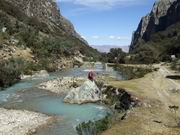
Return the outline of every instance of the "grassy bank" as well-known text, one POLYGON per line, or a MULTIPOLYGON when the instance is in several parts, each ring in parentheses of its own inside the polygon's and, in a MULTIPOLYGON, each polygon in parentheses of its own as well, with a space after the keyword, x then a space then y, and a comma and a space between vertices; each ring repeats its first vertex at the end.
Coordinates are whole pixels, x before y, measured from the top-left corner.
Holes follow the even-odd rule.
POLYGON ((120 72, 121 72, 121 73, 125 80, 128 80, 140 78, 144 77, 145 75, 158 69, 152 67, 154 66, 151 65, 131 65, 123 64, 119 64, 115 66, 115 69, 120 72))

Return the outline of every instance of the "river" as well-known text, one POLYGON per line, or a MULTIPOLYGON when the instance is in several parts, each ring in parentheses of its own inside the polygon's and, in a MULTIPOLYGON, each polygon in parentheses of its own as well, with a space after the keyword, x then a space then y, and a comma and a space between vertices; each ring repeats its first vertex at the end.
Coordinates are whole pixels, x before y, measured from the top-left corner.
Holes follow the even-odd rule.
MULTIPOLYGON (((71 69, 65 71, 61 71, 53 73, 51 73, 49 77, 45 78, 33 78, 21 81, 18 83, 0 92, 0 103, 1 107, 7 108, 10 109, 16 109, 34 111, 46 114, 51 116, 55 116, 58 118, 57 121, 51 124, 45 128, 40 129, 33 135, 77 135, 75 128, 79 123, 89 121, 98 120, 106 116, 110 111, 108 108, 95 104, 73 105, 64 103, 63 100, 64 96, 57 96, 57 95, 50 92, 41 90, 36 88, 35 86, 42 82, 64 76, 87 76, 89 70, 86 64, 84 67, 71 69)), ((96 63, 94 71, 95 70, 97 74, 105 74, 110 76, 114 76, 118 79, 122 78, 120 73, 115 71, 110 67, 106 67, 104 70, 104 66, 100 63, 96 63)))

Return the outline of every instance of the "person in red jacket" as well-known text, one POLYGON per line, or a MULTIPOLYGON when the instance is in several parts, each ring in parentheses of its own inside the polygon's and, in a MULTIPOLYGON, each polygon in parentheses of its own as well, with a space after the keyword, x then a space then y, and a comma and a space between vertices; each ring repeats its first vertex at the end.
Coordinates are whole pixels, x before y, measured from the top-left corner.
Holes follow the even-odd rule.
POLYGON ((96 80, 95 79, 95 73, 92 71, 91 70, 88 74, 88 79, 92 81, 96 80))

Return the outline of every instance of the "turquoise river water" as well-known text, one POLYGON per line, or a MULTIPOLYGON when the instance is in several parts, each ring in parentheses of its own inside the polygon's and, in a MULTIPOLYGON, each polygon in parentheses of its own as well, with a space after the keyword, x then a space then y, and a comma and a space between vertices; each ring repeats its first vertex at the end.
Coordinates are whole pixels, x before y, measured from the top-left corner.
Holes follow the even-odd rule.
MULTIPOLYGON (((56 79, 57 77, 66 76, 87 76, 88 70, 88 69, 85 65, 84 67, 72 69, 65 71, 60 71, 55 73, 51 73, 49 77, 47 78, 33 78, 25 80, 22 81, 10 87, 5 90, 0 92, 0 106, 6 108, 25 110, 34 111, 46 114, 52 116, 56 116, 57 120, 51 124, 50 124, 45 128, 40 129, 33 135, 77 135, 75 128, 79 123, 84 122, 91 120, 97 120, 102 118, 106 116, 110 111, 108 108, 95 104, 73 105, 64 103, 63 100, 64 96, 57 96, 57 95, 47 91, 45 91, 35 88, 35 86, 42 82, 53 79, 56 79)), ((108 69, 104 69, 102 64, 98 63, 95 65, 95 69, 98 75, 99 74, 104 74, 114 76, 118 77, 117 78, 117 79, 121 79, 121 74, 115 71, 110 68, 108 69)))

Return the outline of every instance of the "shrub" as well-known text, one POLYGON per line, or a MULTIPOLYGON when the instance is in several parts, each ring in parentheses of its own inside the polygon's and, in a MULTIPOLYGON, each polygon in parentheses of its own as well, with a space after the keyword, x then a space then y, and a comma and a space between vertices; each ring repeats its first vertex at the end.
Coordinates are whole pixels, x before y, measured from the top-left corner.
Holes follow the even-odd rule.
POLYGON ((11 59, 8 61, 4 61, 0 62, 0 67, 1 65, 0 72, 0 87, 6 87, 10 85, 11 85, 17 81, 21 73, 21 67, 22 63, 20 62, 23 62, 18 59, 11 59))

